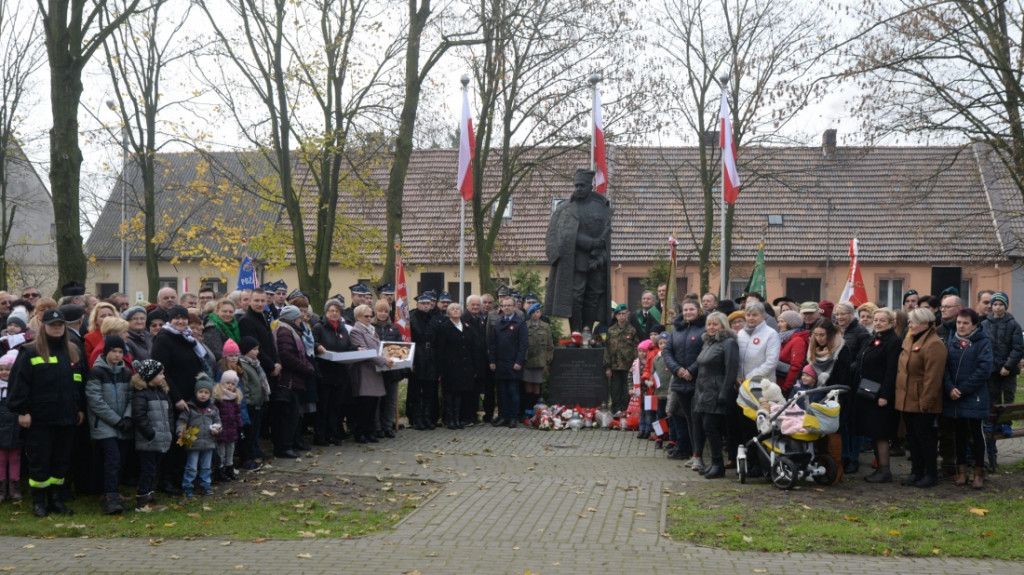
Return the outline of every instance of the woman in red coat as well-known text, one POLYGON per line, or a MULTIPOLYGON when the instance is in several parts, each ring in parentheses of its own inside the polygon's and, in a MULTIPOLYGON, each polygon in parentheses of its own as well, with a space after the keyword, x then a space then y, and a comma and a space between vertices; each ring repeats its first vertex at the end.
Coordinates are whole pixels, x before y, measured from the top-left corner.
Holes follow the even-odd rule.
POLYGON ((800 373, 804 365, 808 347, 808 340, 810 332, 803 328, 803 322, 801 316, 795 311, 788 310, 781 313, 778 319, 781 343, 780 354, 776 370, 777 382, 784 394, 788 395, 792 387, 800 377, 800 373))

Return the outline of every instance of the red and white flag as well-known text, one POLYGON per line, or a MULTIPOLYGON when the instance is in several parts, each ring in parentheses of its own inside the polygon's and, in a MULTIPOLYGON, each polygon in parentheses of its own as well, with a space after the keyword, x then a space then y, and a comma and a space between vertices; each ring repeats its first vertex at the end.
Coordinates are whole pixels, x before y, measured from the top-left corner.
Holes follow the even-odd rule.
POLYGON ((595 189, 598 193, 605 194, 608 182, 603 123, 600 94, 599 89, 595 86, 594 91, 593 114, 593 127, 594 131, 592 141, 593 151, 592 149, 595 166, 595 189))
POLYGON ((723 201, 733 205, 738 197, 740 182, 736 166, 736 148, 732 133, 729 108, 725 90, 722 94, 720 116, 721 120, 720 135, 720 146, 722 150, 723 174, 723 201))
POLYGON ((652 424, 652 429, 654 433, 658 436, 665 435, 669 431, 667 418, 663 419, 657 420, 652 424))
POLYGON ((459 168, 457 186, 463 199, 467 201, 472 200, 474 192, 473 188, 472 163, 475 152, 475 139, 469 105, 468 96, 468 90, 463 89, 463 106, 460 127, 459 162, 459 168))
POLYGON ((655 389, 660 389, 661 385, 660 378, 657 372, 655 372, 654 374, 653 372, 653 377, 654 385, 655 389))
POLYGON ((850 266, 848 276, 848 280, 838 301, 848 301, 856 307, 868 302, 868 298, 858 261, 859 241, 855 238, 851 240, 849 249, 850 259, 850 266))
POLYGON ((655 411, 658 409, 658 397, 653 395, 644 396, 644 410, 655 411))
POLYGON ((396 289, 395 291, 396 319, 395 323, 402 337, 402 341, 407 342, 411 342, 411 327, 409 319, 408 293, 404 269, 404 265, 400 256, 396 257, 396 289))

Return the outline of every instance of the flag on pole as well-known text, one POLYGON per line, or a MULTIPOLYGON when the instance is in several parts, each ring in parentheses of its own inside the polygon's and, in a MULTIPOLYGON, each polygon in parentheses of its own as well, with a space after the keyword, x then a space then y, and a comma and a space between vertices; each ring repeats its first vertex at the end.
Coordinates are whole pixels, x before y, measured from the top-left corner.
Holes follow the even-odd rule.
POLYGON ((475 139, 469 105, 467 89, 463 89, 463 106, 460 127, 459 160, 459 170, 457 186, 463 199, 467 201, 472 200, 474 192, 473 188, 472 163, 475 152, 475 139))
POLYGON ((250 257, 246 255, 241 262, 238 274, 237 290, 249 290, 256 289, 259 284, 256 270, 250 257))
POLYGON ((669 251, 669 266, 665 300, 662 304, 663 308, 661 315, 658 319, 667 329, 671 329, 671 321, 668 320, 669 310, 673 310, 676 297, 677 283, 676 279, 677 273, 677 253, 676 249, 677 241, 672 234, 668 237, 669 251))
POLYGON ((644 396, 644 410, 655 411, 658 409, 658 397, 653 395, 644 396))
POLYGON ((594 89, 593 116, 593 135, 592 142, 595 167, 595 189, 598 193, 605 194, 606 192, 608 179, 602 116, 600 92, 595 84, 594 89))
POLYGON ((669 431, 667 418, 656 420, 652 425, 652 431, 658 436, 665 435, 669 431))
POLYGON ((747 284, 745 288, 744 293, 748 294, 754 292, 760 293, 763 298, 767 298, 766 289, 766 275, 764 257, 764 250, 765 244, 763 238, 759 245, 755 260, 755 264, 747 284))
POLYGON ((868 302, 868 298, 858 261, 859 241, 855 238, 851 240, 849 249, 850 263, 848 278, 843 291, 838 301, 848 301, 856 307, 868 302))
POLYGON ((396 256, 396 288, 395 293, 396 319, 395 323, 402 337, 402 341, 407 342, 411 342, 411 327, 409 319, 408 292, 404 270, 404 265, 400 256, 396 256))
POLYGON ((720 146, 722 150, 723 174, 723 199, 730 204, 734 204, 738 196, 740 181, 736 166, 736 148, 732 133, 728 102, 724 89, 722 95, 720 116, 721 120, 720 135, 720 146))

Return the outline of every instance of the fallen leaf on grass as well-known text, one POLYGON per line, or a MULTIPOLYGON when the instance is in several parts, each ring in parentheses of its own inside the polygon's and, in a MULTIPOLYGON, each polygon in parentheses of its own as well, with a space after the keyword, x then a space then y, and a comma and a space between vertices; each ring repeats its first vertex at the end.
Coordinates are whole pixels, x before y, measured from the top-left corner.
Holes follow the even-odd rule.
POLYGON ((979 534, 983 537, 987 537, 994 536, 995 534, 995 532, 991 531, 986 531, 979 534))
POLYGON ((5 572, 15 571, 17 567, 11 566, 6 566, 4 567, 0 567, 0 571, 5 572))
POLYGON ((901 535, 901 532, 897 530, 891 530, 890 529, 889 534, 893 536, 897 536, 901 535))
POLYGON ((747 543, 752 543, 753 539, 752 537, 744 535, 745 536, 742 536, 743 541, 747 543))
POLYGON ((189 517, 196 518, 200 518, 202 514, 193 512, 194 513, 188 513, 187 516, 189 517))
POLYGON ((234 569, 244 569, 246 565, 242 564, 236 564, 238 565, 234 565, 234 569))
POLYGON ((311 559, 312 555, 309 553, 301 553, 296 555, 297 558, 307 559, 311 559))
POLYGON ((259 494, 264 495, 272 497, 276 495, 276 492, 274 492, 266 490, 262 490, 259 494))
POLYGON ((969 510, 972 513, 981 516, 985 516, 988 512, 989 510, 987 509, 971 507, 969 510))
POLYGON ((940 554, 940 550, 938 548, 934 548, 933 547, 932 552, 934 555, 938 555, 940 554))
POLYGON ((852 522, 859 522, 859 518, 855 516, 844 515, 844 519, 845 519, 852 522))
POLYGON ((77 553, 73 555, 75 558, 79 558, 86 557, 87 554, 85 553, 77 553))
POLYGON ((250 541, 253 543, 263 543, 267 541, 266 538, 257 538, 250 541))
POLYGON ((180 558, 180 556, 175 554, 170 556, 170 559, 175 560, 179 560, 180 558))
POLYGON ((151 546, 160 546, 164 544, 164 543, 163 539, 149 539, 148 544, 151 546))
POLYGON ((35 545, 33 544, 28 544, 23 546, 24 549, 31 549, 35 548, 35 545))

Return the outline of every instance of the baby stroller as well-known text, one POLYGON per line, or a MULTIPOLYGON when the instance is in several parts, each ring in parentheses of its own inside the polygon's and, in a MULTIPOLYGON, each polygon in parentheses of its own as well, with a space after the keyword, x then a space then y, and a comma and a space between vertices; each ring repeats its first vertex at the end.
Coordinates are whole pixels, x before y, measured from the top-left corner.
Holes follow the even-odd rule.
POLYGON ((769 413, 759 412, 763 382, 771 383, 768 379, 755 378, 744 382, 739 391, 737 402, 742 408, 745 416, 758 422, 758 434, 743 445, 739 446, 736 461, 740 483, 745 483, 748 476, 748 455, 755 452, 765 476, 779 489, 790 489, 800 480, 812 479, 820 485, 831 485, 838 477, 838 466, 829 454, 815 454, 813 444, 819 437, 838 431, 840 409, 837 398, 840 393, 849 392, 849 387, 839 385, 822 387, 798 392, 780 406, 774 406, 769 413), (797 406, 805 397, 808 401, 806 411, 797 406), (812 398, 823 396, 823 400, 813 402, 812 398))

